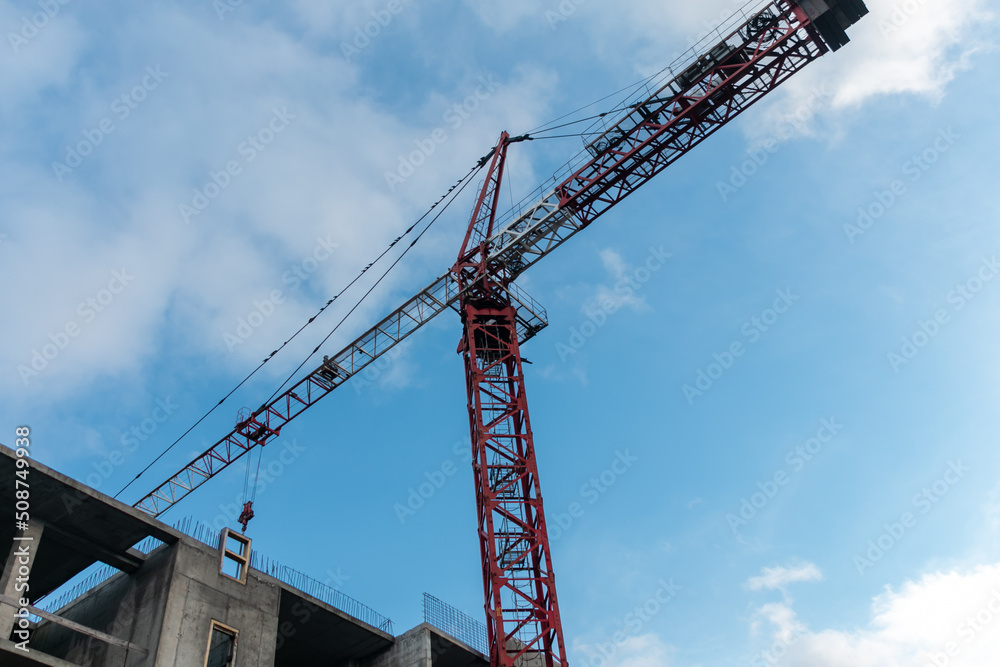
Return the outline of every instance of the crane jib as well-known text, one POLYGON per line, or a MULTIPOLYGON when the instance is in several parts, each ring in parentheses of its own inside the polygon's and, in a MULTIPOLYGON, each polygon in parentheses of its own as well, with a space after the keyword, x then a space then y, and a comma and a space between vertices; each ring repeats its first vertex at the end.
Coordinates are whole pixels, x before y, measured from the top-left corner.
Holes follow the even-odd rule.
POLYGON ((799 4, 781 0, 768 3, 747 21, 647 97, 636 100, 586 147, 592 158, 574 168, 569 176, 553 184, 552 190, 512 217, 490 240, 491 259, 502 259, 520 273, 590 223, 770 92, 775 87, 827 51, 839 49, 846 41, 846 29, 868 12, 861 0, 811 0, 799 4))

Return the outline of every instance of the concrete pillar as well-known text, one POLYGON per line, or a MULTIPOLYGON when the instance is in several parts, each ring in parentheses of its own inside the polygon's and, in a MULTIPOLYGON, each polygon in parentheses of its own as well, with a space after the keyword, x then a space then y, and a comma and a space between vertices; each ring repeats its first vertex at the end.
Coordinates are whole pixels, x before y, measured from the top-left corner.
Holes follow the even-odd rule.
MULTIPOLYGON (((38 522, 31 522, 27 531, 17 531, 0 580, 0 594, 15 601, 23 597, 30 597, 30 592, 17 592, 18 579, 24 580, 30 573, 40 542, 43 530, 42 524, 38 522), (23 555, 26 550, 28 555, 23 555)), ((17 610, 5 604, 0 604, 0 638, 8 639, 14 627, 17 610)))

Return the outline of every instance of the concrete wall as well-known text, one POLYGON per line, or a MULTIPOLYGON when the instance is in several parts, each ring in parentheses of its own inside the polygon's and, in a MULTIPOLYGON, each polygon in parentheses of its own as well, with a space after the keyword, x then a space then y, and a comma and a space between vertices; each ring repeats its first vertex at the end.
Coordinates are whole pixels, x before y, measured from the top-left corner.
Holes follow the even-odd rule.
MULTIPOLYGON (((219 551, 194 540, 185 540, 154 551, 134 575, 118 574, 56 613, 69 619, 150 650, 148 657, 137 654, 49 623, 41 625, 30 642, 33 649, 87 667, 200 667, 204 662, 213 619, 238 631, 237 663, 238 667, 274 667, 281 615, 282 588, 276 580, 251 569, 244 585, 219 573, 219 551)), ((307 635, 303 624, 282 640, 303 642, 299 648, 319 656, 329 647, 330 655, 308 661, 318 667, 485 667, 488 663, 465 647, 443 639, 438 631, 425 623, 397 638, 387 651, 369 659, 346 659, 344 649, 352 650, 358 655, 371 654, 372 647, 360 654, 357 635, 362 628, 328 610, 322 619, 314 607, 315 624, 325 619, 330 628, 307 635)), ((391 642, 389 635, 380 639, 369 630, 362 631, 363 639, 391 642)))
POLYGON ((432 667, 432 656, 429 630, 422 625, 397 638, 392 648, 372 659, 362 662, 360 667, 432 667))
POLYGON ((180 542, 176 546, 177 551, 174 575, 171 581, 155 667, 196 667, 203 664, 207 649, 212 619, 238 630, 237 663, 240 667, 273 667, 277 634, 280 591, 278 587, 263 580, 251 570, 244 585, 219 573, 219 552, 199 543, 180 542))
POLYGON ((129 577, 119 573, 58 613, 62 616, 147 649, 151 653, 145 657, 82 635, 53 624, 43 624, 31 639, 31 646, 35 649, 86 667, 194 667, 203 665, 213 619, 238 631, 237 661, 240 667, 273 667, 276 644, 280 589, 250 570, 245 585, 219 574, 219 552, 197 542, 180 542, 153 552, 139 571, 129 577))
MULTIPOLYGON (((153 552, 138 572, 131 576, 119 573, 87 594, 56 613, 66 618, 148 649, 151 657, 155 655, 167 600, 164 594, 173 571, 175 549, 163 548, 153 552)), ((152 658, 133 653, 126 655, 125 648, 115 647, 51 623, 42 623, 31 639, 32 648, 86 667, 101 667, 108 665, 135 667, 151 667, 155 664, 152 658)))

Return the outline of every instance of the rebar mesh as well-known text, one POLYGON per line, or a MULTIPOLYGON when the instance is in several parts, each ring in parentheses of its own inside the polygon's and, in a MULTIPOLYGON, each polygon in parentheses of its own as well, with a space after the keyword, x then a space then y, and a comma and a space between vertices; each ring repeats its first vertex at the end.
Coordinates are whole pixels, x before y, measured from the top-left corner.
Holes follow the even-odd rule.
POLYGON ((455 608, 429 594, 424 593, 423 605, 425 622, 430 624, 445 632, 485 655, 488 653, 486 626, 455 608))

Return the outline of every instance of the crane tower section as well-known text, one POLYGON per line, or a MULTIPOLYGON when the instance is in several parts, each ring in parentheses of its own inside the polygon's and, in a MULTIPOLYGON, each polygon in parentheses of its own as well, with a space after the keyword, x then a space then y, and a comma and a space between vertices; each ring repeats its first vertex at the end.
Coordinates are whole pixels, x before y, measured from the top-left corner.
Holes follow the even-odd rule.
POLYGON ((509 139, 505 131, 493 153, 491 166, 474 210, 463 246, 453 270, 459 286, 463 336, 458 349, 465 367, 480 548, 491 667, 537 666, 556 667, 566 662, 558 605, 519 348, 516 311, 507 290, 511 277, 503 263, 488 258, 509 139))

